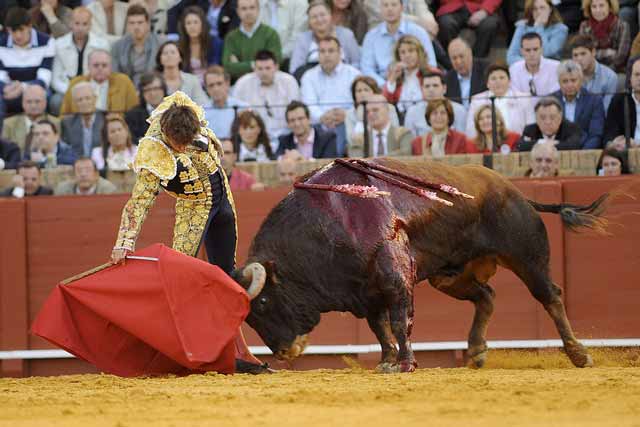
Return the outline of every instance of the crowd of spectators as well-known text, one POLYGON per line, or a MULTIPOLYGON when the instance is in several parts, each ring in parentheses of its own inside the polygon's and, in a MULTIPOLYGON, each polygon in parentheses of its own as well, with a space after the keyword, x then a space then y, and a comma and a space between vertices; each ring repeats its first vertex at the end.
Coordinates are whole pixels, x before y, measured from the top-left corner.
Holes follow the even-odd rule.
POLYGON ((163 97, 181 90, 206 109, 206 118, 232 158, 224 161, 234 189, 264 189, 234 165, 238 162, 280 161, 283 178, 298 160, 350 156, 442 156, 459 153, 505 153, 532 150, 530 177, 557 175, 558 150, 603 149, 598 174, 629 173, 626 150, 640 144, 640 36, 638 32, 638 0, 134 0, 4 0, 0 6, 0 169, 18 169, 14 185, 7 194, 48 194, 33 169, 73 165, 75 178, 54 192, 85 194, 109 192, 107 172, 127 170, 147 126, 146 119, 163 97))

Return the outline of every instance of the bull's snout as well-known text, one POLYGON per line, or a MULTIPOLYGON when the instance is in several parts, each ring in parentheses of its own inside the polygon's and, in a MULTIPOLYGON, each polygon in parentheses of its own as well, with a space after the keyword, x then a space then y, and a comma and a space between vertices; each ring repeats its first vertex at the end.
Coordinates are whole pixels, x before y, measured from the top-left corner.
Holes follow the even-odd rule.
POLYGON ((279 360, 292 360, 298 357, 302 354, 308 343, 308 338, 306 334, 304 335, 298 335, 289 347, 290 348, 280 350, 275 353, 275 357, 279 360))

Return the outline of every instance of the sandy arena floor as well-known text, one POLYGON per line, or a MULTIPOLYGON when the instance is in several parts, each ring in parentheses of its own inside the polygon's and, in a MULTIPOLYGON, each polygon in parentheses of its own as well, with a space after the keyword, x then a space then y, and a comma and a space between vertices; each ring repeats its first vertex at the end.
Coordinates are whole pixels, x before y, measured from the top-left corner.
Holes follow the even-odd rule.
POLYGON ((639 352, 611 353, 601 350, 592 352, 599 367, 588 369, 570 368, 564 357, 555 353, 532 354, 491 352, 488 367, 481 370, 461 369, 422 369, 413 374, 381 375, 360 369, 355 362, 347 360, 350 369, 300 372, 282 371, 277 374, 260 376, 238 375, 234 376, 206 375, 177 378, 124 379, 107 375, 92 375, 14 379, 0 379, 0 426, 22 427, 27 426, 99 426, 122 427, 145 426, 348 426, 367 427, 380 425, 417 426, 633 426, 640 427, 640 359, 639 352))

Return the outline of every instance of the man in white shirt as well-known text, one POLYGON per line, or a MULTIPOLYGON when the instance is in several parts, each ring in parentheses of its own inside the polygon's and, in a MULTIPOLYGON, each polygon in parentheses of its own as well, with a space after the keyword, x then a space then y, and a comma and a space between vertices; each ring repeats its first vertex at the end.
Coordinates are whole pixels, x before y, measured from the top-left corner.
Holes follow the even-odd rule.
POLYGON ((344 155, 346 143, 345 119, 347 110, 353 105, 350 88, 354 79, 361 74, 359 70, 352 66, 341 62, 341 46, 337 37, 329 36, 318 41, 319 53, 319 64, 306 72, 301 79, 302 101, 309 106, 312 123, 322 123, 325 130, 332 130, 336 132, 338 155, 344 155))
POLYGON ((85 7, 81 6, 73 10, 72 19, 70 24, 71 32, 55 40, 55 55, 53 63, 53 73, 51 86, 54 92, 49 99, 50 109, 53 113, 58 113, 65 93, 68 89, 70 80, 76 76, 84 74, 88 69, 88 57, 91 52, 97 49, 109 49, 108 41, 95 35, 91 30, 92 13, 85 7))
POLYGON ((531 32, 524 35, 521 41, 521 54, 524 59, 516 62, 510 66, 511 85, 513 89, 538 97, 547 96, 560 89, 557 77, 557 70, 559 62, 555 60, 544 58, 543 53, 542 39, 539 34, 531 32))
MULTIPOLYGON (((421 84, 423 101, 410 107, 407 111, 404 122, 405 127, 410 130, 414 137, 423 135, 430 131, 431 127, 427 123, 425 117, 426 110, 429 100, 443 99, 447 90, 443 74, 440 72, 428 72, 423 75, 421 84)), ((463 133, 465 132, 467 112, 463 105, 452 101, 451 103, 454 113, 454 129, 463 133)))
POLYGON ((285 115, 286 106, 293 100, 300 100, 300 89, 294 77, 286 73, 279 71, 275 55, 271 51, 263 50, 256 53, 254 71, 243 76, 236 82, 233 94, 235 98, 245 103, 252 109, 258 112, 265 122, 271 141, 277 141, 277 137, 288 130, 285 115))
POLYGON ((205 106, 205 117, 208 122, 208 125, 220 139, 231 138, 231 126, 235 118, 236 112, 240 111, 241 107, 246 107, 246 103, 229 96, 231 76, 219 64, 208 68, 204 76, 205 89, 211 101, 210 104, 205 106))

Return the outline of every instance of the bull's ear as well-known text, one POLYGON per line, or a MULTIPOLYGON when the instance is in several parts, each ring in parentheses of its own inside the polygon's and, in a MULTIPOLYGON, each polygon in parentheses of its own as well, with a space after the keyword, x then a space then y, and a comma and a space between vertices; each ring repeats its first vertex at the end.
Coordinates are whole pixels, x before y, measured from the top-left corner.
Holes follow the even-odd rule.
POLYGON ((266 273, 268 279, 267 280, 274 284, 278 283, 277 279, 276 278, 276 265, 274 261, 270 260, 262 263, 265 269, 266 273))

